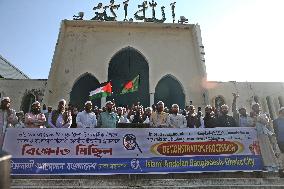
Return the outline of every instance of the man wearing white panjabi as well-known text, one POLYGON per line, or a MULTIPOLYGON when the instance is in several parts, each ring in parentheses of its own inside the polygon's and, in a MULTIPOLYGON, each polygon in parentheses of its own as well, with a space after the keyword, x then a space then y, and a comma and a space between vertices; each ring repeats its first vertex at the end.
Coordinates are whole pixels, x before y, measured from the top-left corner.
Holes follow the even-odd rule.
POLYGON ((179 112, 179 106, 177 104, 173 104, 172 107, 172 114, 169 115, 168 121, 169 121, 168 123, 169 127, 174 128, 186 128, 187 126, 187 121, 185 117, 181 114, 177 113, 179 112))
POLYGON ((85 110, 81 112, 79 112, 76 118, 77 128, 95 128, 97 126, 97 122, 96 115, 92 110, 92 103, 91 101, 87 101, 85 104, 85 110))
POLYGON ((249 125, 255 127, 257 132, 257 137, 258 139, 261 152, 263 163, 265 170, 274 172, 278 171, 281 167, 280 158, 280 150, 276 141, 276 137, 275 136, 274 131, 270 124, 270 121, 266 114, 260 114, 260 107, 258 103, 252 105, 252 110, 249 121, 249 125))
POLYGON ((124 110, 122 107, 118 107, 117 110, 117 117, 118 123, 130 123, 128 119, 127 120, 127 115, 125 115, 124 110))
POLYGON ((11 101, 9 97, 4 97, 1 99, 0 114, 0 149, 2 148, 2 144, 3 144, 4 137, 6 130, 8 127, 12 127, 18 122, 18 118, 17 118, 15 110, 11 109, 10 107, 10 103, 11 101))

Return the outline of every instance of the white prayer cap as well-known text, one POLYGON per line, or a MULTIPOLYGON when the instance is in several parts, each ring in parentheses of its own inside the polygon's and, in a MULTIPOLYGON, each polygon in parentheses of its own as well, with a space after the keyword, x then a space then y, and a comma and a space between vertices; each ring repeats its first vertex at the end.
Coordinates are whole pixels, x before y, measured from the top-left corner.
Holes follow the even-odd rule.
POLYGON ((221 108, 226 107, 228 110, 229 108, 229 106, 225 104, 224 103, 221 107, 221 108))
POLYGON ((32 103, 32 106, 36 104, 40 104, 40 102, 38 101, 36 101, 32 103))
POLYGON ((1 101, 8 100, 6 101, 10 101, 10 98, 8 97, 2 97, 1 101))
POLYGON ((206 105, 206 107, 204 108, 211 109, 212 109, 212 106, 210 105, 206 105))
POLYGON ((22 111, 18 111, 20 112, 16 112, 16 115, 24 115, 24 112, 22 111))
POLYGON ((157 104, 157 105, 162 104, 163 105, 165 104, 161 101, 160 100, 157 104))
POLYGON ((253 102, 251 107, 252 108, 257 105, 260 106, 259 103, 254 102, 254 104, 253 102))
POLYGON ((58 103, 63 102, 65 104, 66 104, 66 100, 65 99, 61 99, 61 101, 60 99, 58 103))
POLYGON ((145 107, 145 111, 152 111, 152 108, 151 107, 147 107, 146 109, 145 107))
POLYGON ((87 104, 91 104, 92 106, 92 102, 90 101, 86 101, 85 103, 85 107, 87 104))
POLYGON ((113 102, 112 101, 108 101, 105 103, 105 107, 107 104, 112 104, 113 106, 113 102))
POLYGON ((179 108, 178 104, 174 104, 173 103, 172 108, 176 107, 179 108))

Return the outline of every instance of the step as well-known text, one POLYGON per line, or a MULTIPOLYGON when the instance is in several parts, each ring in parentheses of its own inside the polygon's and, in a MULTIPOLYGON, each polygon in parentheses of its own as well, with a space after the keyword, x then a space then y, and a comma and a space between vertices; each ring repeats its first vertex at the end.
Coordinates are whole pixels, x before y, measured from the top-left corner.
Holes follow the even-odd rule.
POLYGON ((11 189, 43 188, 41 189, 49 188, 90 188, 118 188, 116 189, 125 188, 201 188, 243 188, 284 188, 284 178, 207 178, 185 179, 146 179, 137 177, 117 179, 118 178, 108 178, 98 177, 80 178, 83 176, 77 176, 78 178, 67 179, 65 178, 61 179, 57 178, 12 178, 11 189))

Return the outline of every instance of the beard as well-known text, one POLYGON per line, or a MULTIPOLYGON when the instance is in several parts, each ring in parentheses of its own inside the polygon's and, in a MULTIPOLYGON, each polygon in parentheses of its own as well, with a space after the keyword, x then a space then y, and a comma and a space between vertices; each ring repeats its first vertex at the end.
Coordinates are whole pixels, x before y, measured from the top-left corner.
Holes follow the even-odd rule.
POLYGON ((36 109, 32 109, 31 112, 36 115, 42 112, 39 111, 41 110, 36 109))
POLYGON ((178 114, 178 111, 172 111, 173 114, 178 114))
POLYGON ((228 113, 228 111, 222 111, 223 116, 224 115, 227 115, 228 113))

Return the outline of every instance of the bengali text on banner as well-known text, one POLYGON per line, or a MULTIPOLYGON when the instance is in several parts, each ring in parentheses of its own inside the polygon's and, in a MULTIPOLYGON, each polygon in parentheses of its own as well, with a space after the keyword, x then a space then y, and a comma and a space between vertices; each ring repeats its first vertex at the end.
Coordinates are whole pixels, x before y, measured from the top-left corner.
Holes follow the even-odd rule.
POLYGON ((79 175, 137 174, 203 172, 234 171, 257 171, 263 169, 261 157, 255 128, 224 128, 202 129, 111 129, 21 129, 9 128, 6 132, 3 149, 12 155, 11 168, 13 175, 79 175))

